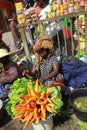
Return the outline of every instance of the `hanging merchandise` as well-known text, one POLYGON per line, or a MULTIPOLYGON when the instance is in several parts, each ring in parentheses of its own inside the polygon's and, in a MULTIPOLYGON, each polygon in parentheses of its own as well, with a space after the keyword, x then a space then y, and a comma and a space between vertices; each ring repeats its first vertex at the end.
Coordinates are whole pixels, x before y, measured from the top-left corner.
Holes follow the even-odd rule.
POLYGON ((60 8, 59 4, 56 8, 56 16, 59 16, 60 14, 60 8))
POLYGON ((24 15, 24 11, 22 2, 17 2, 19 3, 15 3, 16 10, 18 22, 19 24, 23 24, 25 21, 24 15))
POLYGON ((71 13, 74 11, 74 4, 69 4, 68 7, 68 12, 71 13))
POLYGON ((64 5, 68 4, 68 0, 62 0, 63 5, 64 5))
POLYGON ((62 1, 60 0, 55 0, 57 1, 57 5, 60 5, 62 1))
POLYGON ((85 0, 85 11, 87 11, 87 0, 85 0))
POLYGON ((80 0, 80 10, 84 10, 85 5, 85 1, 84 0, 80 0))
POLYGON ((68 5, 67 4, 63 6, 64 10, 64 14, 67 14, 68 12, 68 5))
POLYGON ((74 0, 74 7, 75 11, 78 11, 80 8, 80 0, 74 0))
POLYGON ((63 15, 64 13, 63 3, 62 5, 61 3, 60 8, 60 15, 63 15))

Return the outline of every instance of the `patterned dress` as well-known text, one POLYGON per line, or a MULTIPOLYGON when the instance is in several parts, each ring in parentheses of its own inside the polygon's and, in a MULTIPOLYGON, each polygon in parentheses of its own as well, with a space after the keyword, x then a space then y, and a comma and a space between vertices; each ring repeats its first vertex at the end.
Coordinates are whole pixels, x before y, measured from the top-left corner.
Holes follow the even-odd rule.
MULTIPOLYGON (((40 65, 40 75, 41 77, 45 77, 45 76, 53 71, 53 64, 58 64, 58 62, 57 57, 53 55, 54 56, 48 56, 46 60, 46 63, 44 63, 43 59, 40 65)), ((58 73, 57 75, 53 77, 50 79, 48 80, 54 80, 58 77, 58 73)))

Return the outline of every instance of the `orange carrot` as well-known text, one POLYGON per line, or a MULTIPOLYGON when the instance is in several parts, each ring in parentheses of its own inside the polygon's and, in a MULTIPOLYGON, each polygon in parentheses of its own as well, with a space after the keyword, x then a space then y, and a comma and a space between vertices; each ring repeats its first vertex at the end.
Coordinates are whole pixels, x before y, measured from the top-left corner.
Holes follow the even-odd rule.
POLYGON ((52 108, 48 106, 46 106, 47 111, 51 113, 53 113, 54 112, 52 108))
POLYGON ((39 98, 39 93, 36 92, 28 82, 28 86, 30 91, 31 96, 33 96, 39 98))
POLYGON ((28 125, 29 122, 32 118, 34 114, 35 113, 30 113, 25 124, 23 128, 23 130, 25 130, 28 125))
POLYGON ((38 94, 39 90, 39 80, 37 78, 35 86, 35 90, 38 94))

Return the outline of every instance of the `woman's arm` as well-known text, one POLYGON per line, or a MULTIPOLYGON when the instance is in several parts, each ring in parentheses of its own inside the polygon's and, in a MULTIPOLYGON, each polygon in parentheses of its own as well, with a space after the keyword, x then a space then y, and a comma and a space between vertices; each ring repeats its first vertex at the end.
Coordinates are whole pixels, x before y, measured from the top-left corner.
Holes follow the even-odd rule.
POLYGON ((18 78, 18 72, 16 68, 17 67, 13 67, 11 68, 7 71, 4 71, 4 72, 0 74, 0 83, 10 83, 14 81, 14 80, 18 78))
POLYGON ((14 24, 12 21, 10 24, 10 28, 14 37, 17 41, 17 42, 21 42, 21 41, 18 37, 15 31, 14 24))

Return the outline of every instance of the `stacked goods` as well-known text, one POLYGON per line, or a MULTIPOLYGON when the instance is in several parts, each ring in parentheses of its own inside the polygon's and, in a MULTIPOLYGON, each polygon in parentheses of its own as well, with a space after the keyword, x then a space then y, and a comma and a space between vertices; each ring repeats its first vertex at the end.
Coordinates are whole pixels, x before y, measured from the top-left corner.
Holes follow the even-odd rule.
POLYGON ((15 3, 16 10, 17 14, 18 23, 21 24, 23 24, 25 21, 24 15, 24 11, 23 7, 22 2, 17 2, 19 3, 15 3))
POLYGON ((87 12, 87 0, 85 0, 85 9, 87 12))
POLYGON ((52 2, 48 5, 50 5, 50 11, 48 12, 46 12, 49 19, 50 18, 57 16, 60 16, 64 14, 68 14, 74 12, 80 11, 81 10, 82 11, 87 10, 87 0, 58 0, 55 2, 50 1, 52 2))
POLYGON ((30 8, 28 9, 27 9, 23 12, 25 12, 25 18, 26 22, 34 21, 38 19, 36 18, 38 18, 34 8, 30 8))
POLYGON ((80 7, 80 1, 78 0, 74 0, 74 7, 75 11, 79 11, 80 7))

